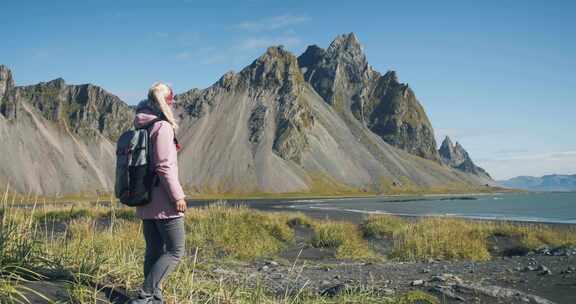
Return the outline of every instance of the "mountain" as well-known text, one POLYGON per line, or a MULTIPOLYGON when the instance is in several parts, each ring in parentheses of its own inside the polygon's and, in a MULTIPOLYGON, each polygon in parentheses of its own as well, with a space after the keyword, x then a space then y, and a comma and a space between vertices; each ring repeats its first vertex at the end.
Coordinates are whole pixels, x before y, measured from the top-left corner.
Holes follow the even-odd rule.
POLYGON ((306 80, 328 104, 330 104, 349 125, 355 124, 351 120, 357 120, 361 126, 366 127, 389 144, 419 156, 432 160, 439 161, 433 129, 422 106, 416 98, 411 88, 406 84, 399 83, 395 71, 390 71, 383 75, 373 70, 369 64, 355 35, 352 33, 335 38, 326 51, 314 45, 309 47, 298 59, 306 80))
POLYGON ((441 145, 440 149, 438 150, 442 163, 446 164, 446 165, 461 171, 483 177, 489 179, 491 179, 490 175, 482 168, 475 165, 468 153, 459 143, 453 144, 450 138, 446 136, 441 145))
POLYGON ((504 187, 510 188, 523 189, 533 191, 576 191, 576 174, 572 175, 546 175, 541 177, 521 176, 516 177, 506 180, 498 181, 498 183, 504 187))
POLYGON ((96 86, 90 85, 67 85, 62 78, 30 86, 15 87, 12 78, 11 71, 0 65, 0 131, 2 142, 0 157, 0 182, 9 183, 16 189, 23 193, 48 194, 74 193, 99 190, 109 191, 113 186, 115 151, 115 141, 122 131, 130 127, 133 117, 133 111, 117 97, 96 86))
MULTIPOLYGON (((464 170, 443 163, 437 150, 432 127, 421 105, 408 85, 399 82, 395 72, 379 73, 370 67, 355 34, 338 36, 326 50, 311 45, 299 58, 280 47, 269 47, 265 53, 239 72, 228 72, 206 89, 193 89, 178 95, 176 113, 180 121, 179 139, 183 146, 179 155, 180 179, 188 190, 200 193, 270 193, 291 192, 325 194, 339 192, 362 192, 469 191, 496 185, 489 176, 464 170)), ((94 85, 67 85, 60 79, 32 86, 14 87, 11 74, 3 73, 0 84, 4 83, 0 120, 0 131, 10 144, 1 147, 0 175, 19 190, 45 194, 68 193, 98 189, 112 190, 114 141, 123 130, 129 128, 134 114, 132 109, 115 96, 94 85)))

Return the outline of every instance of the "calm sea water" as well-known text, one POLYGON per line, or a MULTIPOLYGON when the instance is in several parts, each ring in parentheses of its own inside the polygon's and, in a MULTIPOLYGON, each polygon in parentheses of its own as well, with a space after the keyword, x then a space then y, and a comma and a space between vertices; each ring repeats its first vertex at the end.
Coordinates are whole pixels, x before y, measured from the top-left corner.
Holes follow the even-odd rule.
POLYGON ((556 193, 517 193, 482 195, 474 196, 466 195, 458 196, 412 197, 348 198, 342 199, 302 200, 294 200, 290 208, 303 211, 310 210, 331 212, 376 213, 386 213, 411 216, 450 216, 479 219, 526 221, 576 224, 576 192, 556 193))

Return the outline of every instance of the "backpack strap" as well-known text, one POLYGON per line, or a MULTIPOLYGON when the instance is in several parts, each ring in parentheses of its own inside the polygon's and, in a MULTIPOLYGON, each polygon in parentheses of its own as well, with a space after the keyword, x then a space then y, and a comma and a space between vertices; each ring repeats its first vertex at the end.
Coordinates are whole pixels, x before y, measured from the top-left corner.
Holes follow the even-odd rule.
POLYGON ((148 123, 144 125, 137 128, 138 129, 147 129, 149 132, 149 130, 156 122, 164 120, 164 119, 159 117, 152 120, 148 123))
MULTIPOLYGON (((152 120, 146 124, 142 126, 141 126, 137 129, 146 129, 148 137, 147 152, 148 164, 151 165, 152 163, 152 158, 150 149, 153 148, 151 141, 150 143, 151 130, 155 123, 164 120, 161 116, 152 120)), ((155 170, 151 170, 151 174, 152 178, 151 187, 149 190, 149 197, 152 197, 152 193, 153 187, 158 186, 159 184, 159 178, 156 173, 155 170)))

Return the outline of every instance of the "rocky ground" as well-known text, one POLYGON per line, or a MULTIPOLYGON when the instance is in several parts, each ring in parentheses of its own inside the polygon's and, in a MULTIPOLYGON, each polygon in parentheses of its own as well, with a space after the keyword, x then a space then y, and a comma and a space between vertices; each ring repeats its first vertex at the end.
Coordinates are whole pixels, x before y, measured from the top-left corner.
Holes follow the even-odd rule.
POLYGON ((576 268, 568 265, 576 265, 576 256, 565 257, 545 256, 500 258, 487 262, 445 262, 433 261, 418 263, 400 263, 390 262, 373 264, 369 263, 317 263, 301 261, 295 266, 271 260, 257 262, 232 269, 217 267, 213 271, 228 277, 241 277, 262 278, 271 291, 281 294, 285 292, 298 292, 304 285, 326 295, 334 295, 349 289, 368 287, 385 296, 404 293, 411 290, 423 290, 437 295, 445 303, 576 303, 576 268))
MULTIPOLYGON (((310 288, 318 292, 329 296, 357 288, 369 288, 385 296, 404 293, 413 290, 421 290, 435 294, 445 303, 576 303, 576 247, 566 248, 544 248, 518 256, 509 250, 508 244, 513 244, 514 240, 497 240, 492 244, 493 254, 500 256, 490 261, 482 262, 456 261, 430 261, 415 263, 405 263, 401 262, 365 263, 344 262, 334 259, 334 249, 312 248, 306 244, 312 232, 304 228, 296 229, 297 244, 281 253, 279 259, 271 260, 261 260, 250 263, 224 267, 217 267, 211 270, 229 279, 248 277, 255 282, 262 280, 271 292, 281 294, 298 292, 301 288, 310 288)), ((381 240, 375 247, 379 251, 386 251, 392 246, 381 240)))
MULTIPOLYGON (((289 260, 260 260, 249 263, 230 264, 215 266, 204 272, 209 272, 211 276, 220 277, 229 282, 239 282, 247 280, 253 284, 263 283, 269 291, 279 295, 299 293, 304 288, 329 296, 356 289, 372 291, 387 297, 413 290, 422 290, 436 295, 444 303, 576 303, 576 256, 539 256, 500 258, 486 262, 447 262, 433 261, 417 263, 401 263, 389 262, 373 264, 369 263, 321 262, 301 259, 292 264, 289 260)), ((34 282, 27 285, 55 299, 65 299, 66 295, 62 284, 58 282, 34 282)), ((112 297, 112 303, 124 303, 127 298, 124 292, 105 289, 100 294, 101 298, 112 297)), ((32 303, 47 303, 38 297, 33 297, 32 303)))

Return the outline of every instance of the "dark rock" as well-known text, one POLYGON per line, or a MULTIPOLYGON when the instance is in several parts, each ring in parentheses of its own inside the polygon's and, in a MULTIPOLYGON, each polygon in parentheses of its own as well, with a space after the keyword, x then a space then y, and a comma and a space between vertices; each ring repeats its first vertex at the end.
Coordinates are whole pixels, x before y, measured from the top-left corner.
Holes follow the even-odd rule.
POLYGON ((447 273, 442 274, 434 276, 430 279, 430 282, 437 282, 444 283, 449 285, 458 284, 462 284, 463 280, 459 277, 455 275, 447 273))
POLYGON ((442 295, 443 299, 445 297, 464 302, 466 300, 465 298, 458 295, 457 295, 452 286, 447 286, 440 285, 436 286, 433 286, 432 291, 436 292, 442 295))
POLYGON ((321 286, 319 287, 325 287, 329 285, 333 285, 331 284, 333 283, 327 280, 322 280, 319 285, 321 286))
POLYGON ((334 297, 340 294, 345 291, 348 287, 346 284, 336 284, 336 285, 329 287, 323 290, 322 290, 320 294, 323 296, 334 297))
POLYGON ((9 119, 13 119, 16 116, 18 105, 16 98, 15 100, 14 82, 11 71, 4 65, 0 65, 0 114, 4 116, 9 119))
POLYGON ((4 65, 0 65, 0 101, 3 100, 4 96, 9 92, 13 90, 14 86, 14 80, 13 80, 11 71, 5 66, 4 65))
POLYGON ((522 267, 522 271, 536 271, 536 267, 529 265, 527 267, 526 265, 523 269, 522 267))
POLYGON ((265 265, 261 267, 260 266, 259 270, 265 272, 269 270, 269 266, 265 265))
POLYGON ((508 288, 492 285, 468 284, 460 284, 453 286, 457 292, 462 292, 472 294, 481 294, 498 299, 509 301, 517 301, 526 302, 526 299, 529 303, 544 304, 553 304, 553 302, 541 297, 534 295, 525 293, 516 289, 508 288))
POLYGON ((549 254, 555 256, 567 256, 576 255, 576 246, 559 246, 549 251, 549 254))
POLYGON ((278 267, 279 265, 279 263, 275 261, 268 261, 267 260, 266 265, 268 265, 272 267, 278 267))
POLYGON ((395 294, 396 293, 394 289, 386 288, 382 288, 384 289, 381 289, 382 294, 386 296, 391 296, 395 294))
POLYGON ((540 265, 535 269, 540 272, 538 273, 541 275, 550 275, 552 274, 551 270, 547 267, 543 265, 540 265))
POLYGON ((536 254, 543 255, 551 255, 551 250, 550 246, 546 245, 544 245, 538 248, 534 251, 536 254))
MULTIPOLYGON (((439 154, 443 163, 451 167, 461 171, 485 177, 486 178, 491 179, 488 173, 483 169, 475 165, 469 155, 467 151, 457 142, 453 144, 450 138, 446 136, 439 150, 439 154)), ((495 248, 494 251, 498 251, 498 248, 495 248)))
POLYGON ((549 268, 543 265, 539 265, 536 269, 538 271, 548 271, 549 269, 549 268))

